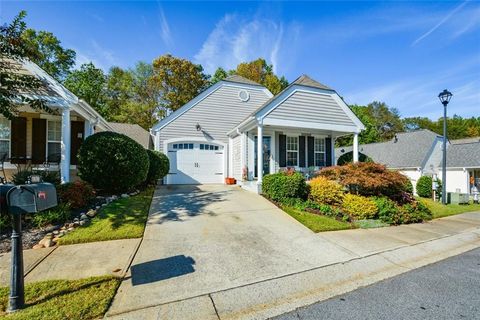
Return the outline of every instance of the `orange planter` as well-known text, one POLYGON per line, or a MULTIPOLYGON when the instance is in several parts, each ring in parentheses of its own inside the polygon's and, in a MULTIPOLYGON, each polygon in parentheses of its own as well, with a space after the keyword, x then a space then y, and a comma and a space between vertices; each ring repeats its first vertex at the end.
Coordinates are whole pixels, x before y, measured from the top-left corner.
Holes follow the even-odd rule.
POLYGON ((226 178, 225 179, 225 183, 228 185, 232 185, 236 184, 236 180, 237 179, 228 177, 226 178))

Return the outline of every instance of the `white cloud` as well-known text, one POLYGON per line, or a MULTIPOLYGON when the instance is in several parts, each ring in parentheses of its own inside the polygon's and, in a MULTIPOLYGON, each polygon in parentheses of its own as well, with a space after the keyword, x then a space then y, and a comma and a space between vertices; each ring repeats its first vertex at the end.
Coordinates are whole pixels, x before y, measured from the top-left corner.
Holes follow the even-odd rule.
POLYGON ((92 39, 90 42, 90 48, 86 50, 75 48, 74 49, 76 52, 76 68, 78 68, 83 64, 92 62, 96 67, 106 71, 114 65, 120 64, 119 60, 111 50, 107 49, 102 46, 96 41, 92 39))
MULTIPOLYGON (((194 58, 196 62, 202 64, 207 72, 213 74, 217 67, 222 67, 226 69, 234 69, 239 63, 253 60, 260 57, 265 58, 268 62, 273 64, 275 69, 282 64, 280 55, 284 46, 284 41, 287 36, 295 42, 297 29, 293 27, 290 29, 284 27, 283 23, 266 18, 255 17, 250 19, 242 18, 234 14, 226 14, 216 25, 194 58), (288 34, 283 30, 288 29, 288 34)), ((291 42, 289 45, 294 46, 291 42)))
POLYGON ((173 43, 173 41, 171 35, 170 27, 167 19, 164 12, 163 8, 159 5, 159 9, 160 29, 160 35, 164 43, 167 47, 171 47, 173 43))
POLYGON ((456 7, 451 11, 434 26, 415 40, 412 44, 412 46, 413 46, 417 44, 427 37, 444 24, 456 13, 460 10, 466 5, 468 1, 465 1, 456 7))

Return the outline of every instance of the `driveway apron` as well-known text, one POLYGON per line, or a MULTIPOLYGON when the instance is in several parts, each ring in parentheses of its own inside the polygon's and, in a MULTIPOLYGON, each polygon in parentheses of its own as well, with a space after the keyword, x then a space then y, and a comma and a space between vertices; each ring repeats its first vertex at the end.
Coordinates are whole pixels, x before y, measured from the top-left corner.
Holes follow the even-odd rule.
POLYGON ((358 257, 355 253, 336 245, 331 241, 318 237, 264 198, 235 186, 213 185, 205 185, 189 186, 159 186, 155 192, 143 241, 133 261, 127 277, 122 283, 108 314, 116 314, 200 296, 206 294, 286 275, 312 268, 358 257))

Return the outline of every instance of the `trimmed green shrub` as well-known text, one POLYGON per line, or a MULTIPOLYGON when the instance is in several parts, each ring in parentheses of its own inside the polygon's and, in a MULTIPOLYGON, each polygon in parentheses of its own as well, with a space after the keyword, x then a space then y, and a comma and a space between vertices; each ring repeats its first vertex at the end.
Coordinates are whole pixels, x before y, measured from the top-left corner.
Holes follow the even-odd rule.
POLYGON ((118 193, 128 191, 145 182, 148 173, 149 165, 149 158, 146 150, 139 144, 132 139, 122 134, 111 132, 100 132, 88 137, 83 143, 78 154, 78 175, 85 181, 91 184, 94 188, 103 192, 108 192, 118 193))
POLYGON ((425 198, 430 198, 432 195, 432 177, 428 176, 423 176, 418 179, 416 186, 416 189, 418 196, 425 198))
POLYGON ((420 201, 415 201, 415 202, 401 206, 399 209, 402 221, 399 223, 415 223, 433 219, 432 218, 432 213, 428 207, 420 201))
POLYGON ((167 175, 169 170, 169 161, 168 157, 164 154, 160 152, 151 150, 147 150, 148 155, 149 159, 149 168, 146 181, 149 184, 156 184, 157 181, 167 175))
POLYGON ((57 187, 57 193, 58 199, 60 203, 69 204, 72 209, 79 209, 84 208, 90 204, 95 197, 95 192, 93 188, 89 183, 82 181, 74 181, 76 182, 66 183, 61 185, 57 187))
POLYGON ((377 213, 378 209, 375 203, 372 199, 365 197, 357 195, 351 194, 346 194, 343 199, 342 208, 345 213, 355 220, 371 219, 375 217, 377 213))
POLYGON ((58 171, 38 170, 21 170, 12 175, 12 182, 16 185, 20 185, 25 184, 30 177, 30 176, 35 175, 39 175, 44 183, 45 182, 51 183, 57 186, 60 185, 61 180, 60 179, 60 175, 58 171))
POLYGON ((400 212, 395 202, 386 197, 377 197, 373 199, 378 209, 378 218, 382 221, 389 224, 399 224, 400 218, 400 212))
POLYGON ((271 174, 264 176, 262 183, 262 193, 268 198, 274 201, 280 201, 284 200, 288 198, 299 198, 304 199, 306 195, 306 184, 305 179, 301 173, 295 172, 278 172, 280 173, 271 174))
POLYGON ((405 189, 404 191, 410 194, 413 194, 413 185, 409 178, 405 183, 405 189))
POLYGON ((324 177, 316 177, 310 181, 309 188, 309 198, 314 201, 318 203, 329 204, 336 204, 341 203, 344 195, 343 187, 335 181, 331 181, 324 177))
MULTIPOLYGON (((340 156, 337 161, 337 165, 344 165, 349 163, 353 163, 353 151, 350 151, 340 156)), ((358 157, 359 162, 373 162, 373 160, 364 154, 363 153, 359 153, 359 159, 358 157)))

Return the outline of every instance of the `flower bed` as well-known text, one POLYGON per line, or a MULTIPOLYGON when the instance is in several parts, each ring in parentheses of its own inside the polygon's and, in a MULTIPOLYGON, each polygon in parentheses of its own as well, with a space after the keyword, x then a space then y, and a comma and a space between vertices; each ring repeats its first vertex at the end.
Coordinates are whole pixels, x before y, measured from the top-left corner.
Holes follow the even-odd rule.
POLYGON ((395 171, 387 170, 385 166, 374 163, 357 163, 325 168, 316 173, 317 177, 307 183, 302 175, 291 170, 265 176, 262 187, 264 192, 264 196, 274 202, 280 207, 294 208, 301 211, 331 218, 343 222, 351 222, 353 226, 370 227, 420 222, 432 219, 432 214, 428 207, 413 197, 411 184, 407 177, 395 171))

